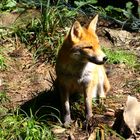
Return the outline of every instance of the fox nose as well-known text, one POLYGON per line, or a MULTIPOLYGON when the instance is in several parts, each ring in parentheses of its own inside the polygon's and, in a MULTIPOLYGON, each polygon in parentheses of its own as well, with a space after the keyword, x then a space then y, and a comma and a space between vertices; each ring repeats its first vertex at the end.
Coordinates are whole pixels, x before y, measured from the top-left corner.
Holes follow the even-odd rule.
POLYGON ((104 63, 105 62, 109 59, 108 58, 106 55, 103 59, 104 63))

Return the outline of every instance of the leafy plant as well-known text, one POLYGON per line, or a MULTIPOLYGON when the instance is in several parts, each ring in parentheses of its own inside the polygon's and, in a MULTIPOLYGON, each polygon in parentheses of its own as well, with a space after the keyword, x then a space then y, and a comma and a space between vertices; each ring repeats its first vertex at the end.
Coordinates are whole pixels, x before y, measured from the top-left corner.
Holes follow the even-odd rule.
POLYGON ((89 4, 93 4, 97 3, 97 0, 82 0, 78 1, 75 1, 75 3, 76 5, 81 7, 82 6, 89 4))
POLYGON ((110 5, 108 6, 104 9, 106 14, 107 15, 113 17, 117 18, 115 19, 120 19, 120 21, 123 17, 124 19, 123 10, 124 9, 114 7, 110 5))
POLYGON ((0 9, 3 10, 11 10, 15 8, 17 4, 18 3, 14 0, 2 0, 1 4, 0 5, 0 9))

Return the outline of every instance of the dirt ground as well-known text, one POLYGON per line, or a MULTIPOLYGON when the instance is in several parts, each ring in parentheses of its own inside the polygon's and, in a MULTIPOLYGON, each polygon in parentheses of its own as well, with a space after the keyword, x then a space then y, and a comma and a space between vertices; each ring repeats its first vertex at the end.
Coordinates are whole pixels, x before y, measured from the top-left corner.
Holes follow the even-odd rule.
MULTIPOLYGON (((54 77, 55 77, 54 70, 54 66, 45 63, 37 62, 33 59, 33 55, 27 49, 25 45, 20 42, 17 38, 10 38, 6 37, 1 40, 0 44, 4 51, 4 55, 6 58, 7 69, 3 71, 0 71, 0 90, 5 91, 10 101, 7 105, 6 103, 7 108, 15 108, 18 106, 25 106, 26 110, 29 109, 26 105, 33 99, 36 98, 43 93, 47 94, 50 89, 51 89, 54 77)), ((124 64, 107 64, 106 66, 110 72, 108 76, 111 84, 111 89, 108 95, 105 103, 107 108, 114 110, 121 108, 125 103, 128 95, 135 95, 140 101, 140 71, 135 69, 129 68, 124 64)), ((93 120, 89 129, 83 130, 82 128, 83 124, 81 124, 82 121, 77 120, 70 129, 65 129, 58 126, 59 128, 54 130, 59 139, 64 140, 68 139, 83 140, 87 139, 92 130, 96 123, 93 123, 96 119, 93 120), (58 130, 61 132, 56 132, 58 130)), ((104 27, 100 27, 98 31, 99 39, 101 44, 108 47, 114 47, 112 43, 106 36, 102 35, 102 30, 103 32, 104 27)), ((133 42, 133 46, 130 46, 130 50, 134 50, 139 57, 139 50, 140 46, 134 43, 133 42)), ((42 100, 37 100, 39 104, 45 102, 54 102, 58 99, 55 98, 51 100, 47 99, 50 97, 47 97, 42 100)), ((100 114, 101 116, 96 118, 101 118, 97 121, 104 123, 108 118, 104 118, 104 114, 100 114)), ((106 124, 112 125, 114 119, 114 115, 112 120, 110 116, 106 124)), ((105 139, 121 139, 110 135, 111 136, 105 139)), ((99 131, 104 130, 102 124, 99 128, 99 131)), ((30 103, 28 106, 29 107, 30 103)))

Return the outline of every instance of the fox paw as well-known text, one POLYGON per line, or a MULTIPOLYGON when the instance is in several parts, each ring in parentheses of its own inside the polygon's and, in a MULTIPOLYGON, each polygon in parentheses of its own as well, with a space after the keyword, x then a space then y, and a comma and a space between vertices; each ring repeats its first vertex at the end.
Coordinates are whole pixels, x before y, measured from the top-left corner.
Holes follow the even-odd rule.
POLYGON ((70 120, 65 121, 63 125, 65 128, 70 128, 71 124, 71 123, 74 121, 70 119, 70 120))
POLYGON ((73 122, 70 116, 71 115, 66 115, 64 119, 64 125, 63 123, 64 127, 66 127, 67 128, 71 126, 69 125, 73 122))

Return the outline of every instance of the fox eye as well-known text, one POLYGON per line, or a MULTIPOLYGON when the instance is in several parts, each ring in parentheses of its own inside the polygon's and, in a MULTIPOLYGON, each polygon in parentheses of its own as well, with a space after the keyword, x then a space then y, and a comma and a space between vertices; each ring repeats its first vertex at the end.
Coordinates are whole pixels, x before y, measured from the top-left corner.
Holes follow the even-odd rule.
POLYGON ((87 47, 83 47, 86 49, 92 49, 92 46, 85 46, 87 47))

